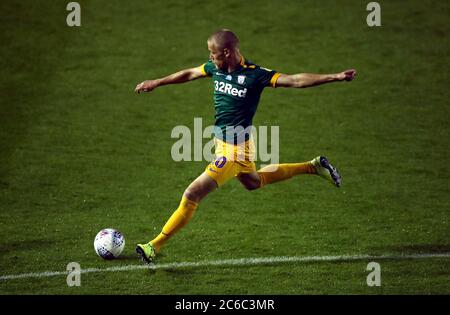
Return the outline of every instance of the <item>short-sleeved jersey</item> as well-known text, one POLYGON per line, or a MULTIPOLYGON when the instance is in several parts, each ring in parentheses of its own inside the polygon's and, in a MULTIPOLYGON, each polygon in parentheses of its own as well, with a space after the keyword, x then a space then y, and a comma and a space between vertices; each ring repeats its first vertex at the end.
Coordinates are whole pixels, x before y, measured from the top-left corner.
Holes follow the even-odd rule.
POLYGON ((275 87, 277 78, 281 75, 275 71, 264 68, 250 62, 242 58, 240 63, 237 69, 229 73, 225 71, 218 69, 211 60, 202 65, 202 69, 203 75, 212 77, 214 90, 215 122, 215 136, 220 139, 227 142, 236 144, 249 139, 249 130, 259 102, 261 93, 265 87, 270 86, 275 87))

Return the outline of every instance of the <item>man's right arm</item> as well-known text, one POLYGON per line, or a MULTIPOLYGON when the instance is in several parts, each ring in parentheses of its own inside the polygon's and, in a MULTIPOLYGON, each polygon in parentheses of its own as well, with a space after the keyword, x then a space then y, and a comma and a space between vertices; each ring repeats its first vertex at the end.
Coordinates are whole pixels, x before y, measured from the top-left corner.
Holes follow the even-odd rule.
POLYGON ((305 73, 293 74, 295 75, 280 74, 276 82, 276 87, 286 87, 305 88, 323 84, 332 82, 343 81, 351 81, 355 78, 356 74, 356 70, 352 69, 338 73, 332 74, 321 74, 305 73))
POLYGON ((156 88, 160 86, 171 84, 176 84, 183 83, 201 78, 206 76, 202 66, 198 67, 187 69, 182 70, 168 76, 161 78, 153 80, 148 80, 144 81, 136 86, 135 91, 136 93, 145 92, 149 92, 156 88))

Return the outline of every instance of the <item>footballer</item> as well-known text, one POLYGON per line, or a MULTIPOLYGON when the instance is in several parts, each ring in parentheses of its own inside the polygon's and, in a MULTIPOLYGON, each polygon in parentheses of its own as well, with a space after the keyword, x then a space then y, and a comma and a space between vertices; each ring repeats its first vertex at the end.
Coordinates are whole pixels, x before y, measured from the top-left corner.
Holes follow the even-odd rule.
POLYGON ((320 74, 302 73, 289 75, 261 67, 244 58, 239 49, 239 39, 231 30, 223 29, 212 34, 206 41, 210 55, 209 61, 197 67, 183 70, 162 78, 144 81, 136 86, 135 92, 149 92, 163 85, 183 83, 197 79, 211 77, 213 83, 215 115, 215 136, 214 141, 216 159, 209 164, 203 173, 190 184, 184 192, 178 207, 163 227, 161 233, 147 243, 137 245, 136 252, 147 263, 152 262, 164 243, 190 221, 202 199, 235 176, 247 190, 253 190, 302 174, 312 174, 322 176, 338 188, 342 182, 341 175, 326 157, 320 156, 302 163, 274 164, 256 170, 253 154, 253 140, 249 131, 263 90, 267 87, 305 88, 332 82, 352 81, 357 72, 353 69, 333 74, 320 74))

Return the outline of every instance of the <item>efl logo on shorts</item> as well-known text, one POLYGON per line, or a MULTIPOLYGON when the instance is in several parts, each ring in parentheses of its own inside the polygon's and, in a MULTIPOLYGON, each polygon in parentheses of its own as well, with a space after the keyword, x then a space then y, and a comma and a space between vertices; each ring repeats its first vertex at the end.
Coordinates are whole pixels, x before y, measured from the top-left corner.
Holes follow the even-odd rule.
POLYGON ((214 80, 215 90, 216 91, 228 94, 233 96, 237 96, 240 98, 245 98, 247 90, 247 88, 242 89, 238 89, 232 86, 232 84, 223 82, 220 82, 216 80, 215 82, 214 80))

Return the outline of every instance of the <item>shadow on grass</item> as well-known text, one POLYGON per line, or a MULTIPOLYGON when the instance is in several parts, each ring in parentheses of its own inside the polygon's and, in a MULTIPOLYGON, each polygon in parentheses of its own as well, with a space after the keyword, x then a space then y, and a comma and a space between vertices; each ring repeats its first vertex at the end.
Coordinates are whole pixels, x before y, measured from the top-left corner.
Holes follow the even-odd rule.
POLYGON ((26 240, 18 242, 18 241, 9 242, 5 242, 2 244, 0 244, 0 255, 9 254, 7 253, 13 252, 17 252, 31 250, 44 249, 49 248, 53 246, 55 246, 56 242, 52 240, 42 239, 37 239, 35 240, 26 240))
MULTIPOLYGON (((141 260, 137 253, 135 254, 131 253, 129 254, 125 254, 121 255, 117 258, 114 260, 124 261, 137 262, 141 262, 141 260)), ((158 254, 157 258, 155 262, 157 264, 159 259, 164 257, 166 255, 162 254, 158 254)))
POLYGON ((129 254, 125 255, 122 255, 115 259, 116 260, 122 261, 126 261, 135 262, 140 261, 140 259, 137 254, 129 254))

